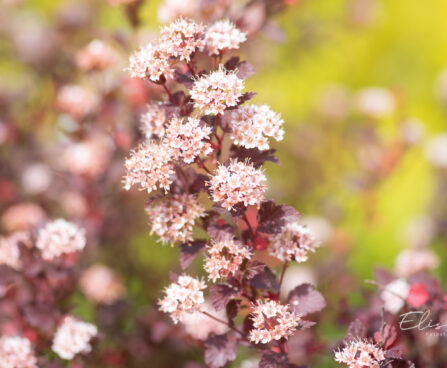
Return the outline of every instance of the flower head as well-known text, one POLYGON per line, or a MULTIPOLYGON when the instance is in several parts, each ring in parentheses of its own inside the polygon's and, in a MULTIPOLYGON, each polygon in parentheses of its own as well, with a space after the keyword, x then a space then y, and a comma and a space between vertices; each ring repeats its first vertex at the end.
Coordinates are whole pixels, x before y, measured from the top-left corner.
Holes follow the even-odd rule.
POLYGON ((226 108, 236 106, 240 97, 242 96, 243 82, 235 73, 221 69, 210 74, 200 77, 194 84, 190 93, 195 102, 195 107, 203 110, 205 114, 220 114, 224 112, 226 108))
POLYGON ((124 180, 124 189, 129 190, 135 183, 140 185, 141 190, 145 190, 149 193, 159 187, 168 190, 172 182, 171 177, 174 173, 173 166, 171 162, 171 157, 166 146, 155 142, 148 142, 139 146, 136 150, 132 151, 130 156, 125 160, 126 173, 124 180))
POLYGON ((165 131, 166 115, 165 110, 160 107, 160 104, 148 104, 146 112, 141 115, 140 120, 140 128, 141 132, 145 135, 146 139, 150 140, 156 137, 161 139, 164 135, 165 131))
POLYGON ((120 278, 116 273, 105 265, 95 264, 83 272, 80 279, 80 287, 82 291, 91 302, 106 304, 111 304, 121 297, 125 291, 124 287, 120 278))
POLYGON ((166 79, 172 77, 173 73, 169 60, 169 56, 162 50, 160 46, 149 43, 146 46, 142 47, 129 58, 129 65, 128 70, 131 77, 144 78, 148 77, 152 82, 158 82, 163 75, 166 79))
POLYGON ((77 53, 76 58, 76 62, 79 68, 85 71, 96 70, 102 70, 106 68, 113 63, 116 59, 116 54, 114 50, 107 44, 99 39, 95 39, 90 42, 87 46, 77 53))
POLYGON ((159 301, 160 310, 171 315, 171 317, 175 324, 182 320, 183 315, 186 313, 200 312, 201 306, 204 302, 204 298, 202 290, 206 288, 205 284, 202 280, 193 278, 187 275, 183 275, 178 278, 177 282, 172 283, 165 291, 165 297, 159 301))
POLYGON ((97 335, 97 327, 89 323, 84 322, 71 316, 66 316, 57 330, 53 340, 52 350, 56 353, 63 359, 71 360, 76 355, 80 353, 87 353, 91 351, 90 340, 97 335))
POLYGON ((218 55, 220 52, 233 49, 238 49, 240 44, 246 41, 246 33, 239 30, 233 23, 228 20, 222 20, 216 22, 207 29, 205 39, 206 47, 210 55, 218 55))
POLYGON ((383 350, 379 346, 360 340, 353 340, 345 347, 342 350, 335 352, 335 360, 340 363, 346 364, 349 368, 379 368, 381 361, 385 360, 385 356, 383 350))
POLYGON ((36 244, 36 247, 41 250, 42 256, 45 259, 50 261, 64 254, 70 253, 82 250, 86 244, 85 230, 72 223, 68 222, 63 219, 57 219, 46 224, 38 233, 36 244))
POLYGON ((186 194, 176 194, 169 198, 163 200, 160 204, 147 208, 147 210, 152 228, 151 233, 156 233, 160 238, 163 243, 174 242, 179 241, 184 243, 192 240, 192 233, 195 220, 205 215, 205 210, 194 195, 186 194))
POLYGON ((213 201, 219 203, 229 211, 238 203, 242 203, 246 206, 251 205, 259 205, 263 199, 266 188, 265 182, 267 177, 258 169, 254 168, 251 164, 232 160, 228 166, 220 165, 215 174, 210 180, 210 187, 213 201))
POLYGON ((58 92, 57 97, 57 104, 60 109, 64 112, 70 115, 76 119, 82 119, 96 110, 99 104, 99 97, 94 93, 80 86, 76 85, 66 85, 61 88, 58 92))
POLYGON ((229 234, 227 237, 219 241, 213 243, 208 249, 208 253, 205 264, 205 269, 209 275, 208 277, 215 282, 218 278, 225 278, 236 273, 245 259, 250 259, 252 254, 249 248, 237 241, 234 241, 232 235, 229 234))
POLYGON ((2 336, 0 339, 0 368, 37 368, 37 360, 32 349, 30 341, 26 338, 15 336, 17 337, 2 336))
POLYGON ((279 340, 291 336, 295 331, 300 321, 300 316, 292 311, 288 305, 282 305, 275 301, 264 301, 253 307, 252 315, 253 325, 254 328, 250 331, 249 337, 250 341, 257 343, 261 342, 265 344, 273 340, 279 340))
POLYGON ((164 142, 169 149, 173 158, 180 159, 186 163, 192 163, 199 154, 207 155, 212 152, 212 148, 209 142, 211 131, 211 127, 203 124, 199 119, 192 117, 188 117, 186 120, 178 117, 173 117, 170 121, 167 127, 164 142))
POLYGON ((270 254, 278 259, 282 261, 290 261, 295 260, 300 263, 305 262, 308 258, 308 251, 314 252, 319 245, 319 244, 315 239, 308 228, 295 222, 286 225, 279 234, 272 236, 270 254))
POLYGON ((408 295, 410 290, 410 286, 405 279, 402 278, 394 280, 386 285, 380 296, 384 302, 384 309, 392 313, 396 313, 405 305, 405 301, 408 295))
POLYGON ((164 52, 170 57, 177 58, 181 60, 190 61, 192 54, 197 51, 202 51, 205 44, 204 40, 205 28, 203 25, 190 20, 182 19, 182 18, 162 28, 159 43, 164 52))
POLYGON ((2 216, 2 220, 4 227, 10 231, 21 231, 28 230, 33 227, 44 221, 46 216, 45 213, 41 207, 33 203, 29 202, 24 202, 13 205, 5 210, 2 216))
POLYGON ((283 121, 280 116, 280 115, 274 112, 266 105, 259 106, 253 105, 248 105, 240 108, 232 113, 231 125, 232 133, 231 137, 237 145, 243 146, 247 148, 258 148, 262 150, 268 149, 269 147, 268 137, 272 137, 278 141, 283 140, 284 131, 282 128, 283 121))
POLYGON ((7 237, 0 237, 0 265, 4 264, 16 270, 20 270, 22 267, 22 262, 20 256, 19 242, 31 247, 31 241, 30 236, 28 232, 17 232, 7 237))
POLYGON ((395 265, 396 274, 403 277, 407 277, 422 271, 431 270, 436 268, 439 264, 439 260, 435 253, 428 249, 408 249, 401 252, 397 257, 395 265))
POLYGON ((358 93, 357 100, 357 107, 360 112, 364 114, 373 118, 382 118, 389 115, 393 114, 396 107, 396 102, 395 98, 392 93, 388 90, 383 88, 377 87, 370 87, 362 90, 358 93))

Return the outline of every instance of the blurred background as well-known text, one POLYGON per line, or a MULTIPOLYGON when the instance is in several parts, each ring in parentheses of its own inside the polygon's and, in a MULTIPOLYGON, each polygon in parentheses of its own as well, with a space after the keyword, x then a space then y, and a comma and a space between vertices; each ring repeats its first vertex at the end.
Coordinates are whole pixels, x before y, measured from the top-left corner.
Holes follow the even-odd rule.
MULTIPOLYGON (((393 269, 397 255, 404 249, 430 247, 438 256, 440 265, 435 272, 446 285, 447 196, 447 94, 446 1, 433 0, 428 7, 415 0, 290 0, 250 37, 241 54, 258 70, 247 82, 246 90, 259 93, 253 102, 268 104, 285 119, 285 139, 275 145, 281 165, 267 164, 270 197, 293 206, 302 213, 302 221, 312 229, 323 245, 304 266, 294 266, 288 277, 314 282, 329 301, 329 309, 317 327, 318 337, 329 343, 343 336, 347 327, 334 323, 335 308, 345 299, 354 305, 363 304, 364 280, 371 278, 375 267, 382 266, 393 269)), ((129 54, 140 44, 153 38, 167 16, 159 1, 147 0, 135 7, 110 0, 2 0, 0 7, 0 193, 3 235, 49 217, 63 217, 78 221, 89 230, 89 246, 82 259, 84 267, 100 262, 116 271, 125 286, 126 299, 112 306, 98 308, 79 290, 71 301, 77 314, 90 321, 99 320, 108 336, 104 341, 106 351, 122 344, 124 336, 132 336, 132 353, 137 357, 132 366, 139 367, 150 357, 154 367, 181 366, 171 363, 192 361, 201 352, 188 345, 171 349, 178 341, 169 339, 169 323, 152 323, 157 320, 156 301, 169 279, 169 272, 180 272, 177 248, 164 247, 150 236, 144 209, 145 195, 139 192, 124 193, 121 184, 124 157, 139 138, 138 121, 146 102, 158 93, 156 88, 128 78, 125 68, 129 54), (107 68, 91 66, 82 56, 82 52, 93 39, 103 40, 113 61, 107 68), (135 329, 145 330, 137 337, 135 329)), ((314 366, 331 366, 332 355, 317 359, 314 366)), ((121 357, 111 353, 108 362, 119 366, 121 357)), ((192 267, 197 273, 201 272, 202 260, 197 258, 192 267)), ((247 357, 242 352, 233 366, 238 368, 247 357)))

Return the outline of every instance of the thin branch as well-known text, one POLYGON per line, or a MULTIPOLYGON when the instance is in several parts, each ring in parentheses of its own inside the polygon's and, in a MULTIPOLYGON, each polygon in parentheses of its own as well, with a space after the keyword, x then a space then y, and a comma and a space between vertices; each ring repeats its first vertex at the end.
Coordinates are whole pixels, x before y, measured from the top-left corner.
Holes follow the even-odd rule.
POLYGON ((248 340, 245 334, 241 331, 235 327, 230 325, 229 323, 216 317, 205 311, 201 311, 201 313, 214 320, 225 325, 234 331, 241 335, 244 340, 248 341, 248 340))

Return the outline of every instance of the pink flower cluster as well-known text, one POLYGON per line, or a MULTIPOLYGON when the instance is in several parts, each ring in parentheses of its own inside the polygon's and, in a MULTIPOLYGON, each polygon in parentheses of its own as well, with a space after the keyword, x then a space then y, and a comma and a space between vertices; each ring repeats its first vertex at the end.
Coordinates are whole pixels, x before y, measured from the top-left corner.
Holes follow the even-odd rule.
POLYGON ((209 273, 208 277, 214 282, 220 278, 225 278, 231 275, 235 275, 244 261, 251 258, 251 250, 240 242, 234 240, 232 235, 228 235, 227 237, 212 244, 208 249, 208 255, 205 264, 205 270, 209 273))
POLYGON ((64 112, 70 115, 76 119, 82 119, 96 110, 98 106, 99 102, 99 97, 94 93, 80 86, 76 85, 67 85, 58 90, 57 101, 58 107, 64 112))
POLYGON ((385 356, 383 350, 379 347, 365 341, 359 340, 352 341, 344 348, 342 350, 335 353, 335 360, 340 363, 346 364, 350 368, 379 368, 381 361, 385 360, 385 356))
POLYGON ((166 296, 159 301, 160 310, 171 315, 171 317, 175 324, 182 320, 184 313, 200 312, 200 308, 204 301, 204 296, 202 290, 206 288, 206 284, 202 280, 196 279, 186 275, 182 275, 178 277, 178 281, 173 283, 165 289, 166 296))
POLYGON ((173 76, 173 71, 167 56, 160 47, 159 47, 150 43, 142 47, 129 58, 129 66, 128 70, 131 77, 136 78, 148 78, 154 82, 158 82, 162 76, 169 78, 173 76))
POLYGON ((203 123, 199 119, 192 117, 185 119, 177 117, 173 117, 169 122, 166 132, 164 142, 169 149, 172 157, 177 160, 181 160, 185 163, 192 163, 200 154, 207 155, 213 151, 213 150, 209 141, 211 132, 211 128, 203 123))
POLYGON ((231 126, 232 132, 231 137, 236 144, 249 148, 257 148, 262 150, 269 149, 269 144, 268 137, 272 137, 276 140, 279 141, 283 139, 284 131, 282 128, 284 122, 281 118, 280 115, 274 112, 266 105, 259 106, 253 105, 246 105, 236 110, 232 113, 231 126))
POLYGON ((214 202, 221 203, 224 208, 231 210, 237 204, 242 203, 246 206, 251 205, 259 205, 263 199, 266 188, 265 182, 266 178, 262 171, 253 167, 251 164, 232 160, 228 166, 220 165, 210 181, 210 188, 214 202))
POLYGON ((293 334, 298 326, 301 319, 299 315, 295 314, 288 305, 282 305, 275 301, 269 300, 270 301, 260 302, 254 306, 252 312, 253 328, 250 332, 249 337, 250 341, 266 344, 273 340, 279 340, 283 338, 286 338, 293 334))
POLYGON ((78 52, 76 56, 76 62, 79 68, 84 71, 99 70, 105 69, 115 61, 117 57, 116 52, 107 44, 101 40, 95 39, 90 42, 85 48, 78 52))
POLYGON ((282 261, 290 261, 294 260, 300 263, 305 262, 308 258, 308 252, 314 252, 319 245, 319 244, 315 239, 308 228, 298 223, 288 223, 279 234, 272 236, 271 241, 270 254, 278 259, 282 261))
POLYGON ((153 103, 148 105, 146 112, 141 115, 140 120, 140 130, 145 136, 148 140, 155 138, 162 138, 165 132, 166 114, 164 109, 160 108, 160 104, 153 103))
POLYGON ((16 232, 7 237, 0 237, 0 265, 3 264, 8 266, 16 270, 20 270, 22 267, 22 262, 20 256, 19 243, 23 243, 25 245, 30 245, 30 235, 26 232, 16 232))
POLYGON ((136 150, 132 151, 130 157, 126 159, 125 164, 126 170, 126 174, 124 178, 124 187, 127 191, 135 184, 139 184, 142 191, 145 190, 149 193, 155 190, 159 187, 164 189, 167 191, 172 181, 171 177, 174 173, 173 166, 171 162, 171 158, 167 149, 164 145, 154 142, 149 142, 139 146, 136 150))
POLYGON ((238 49, 240 44, 246 41, 246 33, 242 32, 238 29, 237 29, 233 23, 227 20, 224 20, 216 22, 208 28, 205 38, 206 47, 210 55, 217 55, 222 52, 228 50, 234 49, 238 49))
POLYGON ((192 232, 195 220, 205 215, 205 210, 194 195, 185 193, 172 196, 158 204, 148 208, 147 209, 151 225, 151 233, 156 233, 160 238, 163 243, 174 243, 178 241, 184 243, 192 240, 192 232))
POLYGON ((95 264, 83 272, 80 279, 80 288, 87 298, 95 303, 107 304, 111 304, 124 295, 125 291, 124 287, 120 278, 116 273, 105 265, 95 264))
POLYGON ((37 360, 32 349, 30 341, 28 339, 16 336, 15 337, 3 336, 0 339, 0 368, 37 368, 37 360))
POLYGON ((70 360, 80 353, 87 353, 91 351, 91 347, 90 340, 97 335, 98 332, 96 326, 77 319, 71 316, 66 316, 57 330, 53 340, 52 350, 63 359, 70 360))
POLYGON ((235 73, 226 71, 222 68, 207 75, 203 76, 196 80, 190 92, 192 98, 193 98, 195 107, 201 110, 206 114, 222 114, 227 108, 236 106, 239 100, 242 95, 242 91, 244 87, 243 80, 238 77, 235 73))
POLYGON ((85 230, 80 228, 75 224, 69 222, 63 219, 57 219, 46 224, 38 233, 36 244, 36 247, 41 250, 43 259, 50 261, 62 255, 82 250, 86 244, 85 230))
POLYGON ((439 264, 439 260, 435 253, 428 249, 408 249, 401 252, 396 259, 395 268, 397 275, 404 277, 408 277, 414 274, 424 271, 435 269, 439 264))

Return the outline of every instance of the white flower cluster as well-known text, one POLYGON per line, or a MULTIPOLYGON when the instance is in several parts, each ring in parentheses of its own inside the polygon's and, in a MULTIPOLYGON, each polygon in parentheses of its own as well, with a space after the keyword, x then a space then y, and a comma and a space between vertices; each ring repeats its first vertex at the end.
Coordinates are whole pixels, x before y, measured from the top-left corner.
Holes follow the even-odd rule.
POLYGON ((62 255, 82 250, 86 244, 86 239, 85 230, 79 227, 75 224, 62 219, 57 219, 46 224, 38 233, 36 243, 36 247, 41 250, 41 252, 43 259, 50 261, 62 255))
POLYGON ((385 356, 383 350, 379 347, 365 341, 355 340, 350 342, 346 347, 339 351, 335 352, 335 360, 340 363, 346 364, 350 368, 379 368, 381 361, 385 360, 385 356))
POLYGON ((91 347, 90 340, 96 336, 98 332, 96 326, 77 319, 71 316, 66 316, 57 330, 53 340, 52 350, 56 353, 63 359, 70 360, 80 353, 87 353, 91 351, 91 347))
POLYGON ((227 277, 236 273, 244 260, 251 258, 251 250, 240 242, 234 241, 232 235, 228 235, 228 237, 219 241, 213 243, 208 249, 208 253, 205 264, 205 270, 209 273, 208 277, 214 282, 218 279, 227 277))
POLYGON ((182 320, 185 313, 200 312, 201 306, 204 302, 204 296, 202 290, 206 288, 206 284, 202 280, 196 279, 186 275, 178 276, 178 281, 173 283, 165 289, 166 296, 159 301, 160 310, 171 315, 171 317, 175 324, 182 320))
POLYGON ((384 309, 391 313, 396 314, 405 304, 405 302, 410 290, 410 286, 405 279, 400 278, 393 281, 386 285, 380 296, 384 302, 384 309))
POLYGON ((221 203, 224 208, 231 210, 237 203, 242 203, 246 206, 251 205, 259 205, 264 198, 264 193, 267 189, 265 184, 266 178, 261 170, 254 168, 251 164, 232 160, 228 166, 220 165, 210 181, 210 189, 212 193, 212 198, 214 202, 221 203))
POLYGON ((439 260, 435 253, 428 249, 408 249, 403 251, 398 255, 396 259, 395 266, 396 274, 402 277, 408 277, 419 272, 423 271, 432 270, 436 268, 439 264, 439 260))
POLYGON ((37 368, 37 360, 35 356, 30 342, 28 339, 16 336, 12 337, 6 336, 2 336, 0 339, 0 368, 37 368))
POLYGON ((293 312, 288 305, 282 305, 275 301, 269 300, 271 301, 261 302, 254 306, 252 312, 253 328, 250 332, 249 337, 250 341, 266 344, 273 340, 278 340, 288 337, 294 333, 301 319, 300 316, 293 312))
POLYGON ((183 194, 176 194, 171 197, 166 199, 159 204, 148 208, 147 209, 152 229, 150 233, 156 233, 160 238, 163 243, 174 243, 178 241, 185 243, 192 240, 193 227, 196 219, 205 216, 205 210, 194 195, 185 193, 183 194))
POLYGON ((315 239, 308 228, 296 222, 287 224, 279 234, 272 236, 270 254, 278 259, 282 261, 290 261, 294 260, 300 263, 305 262, 308 258, 308 252, 314 252, 319 245, 319 244, 315 239))
POLYGON ((208 28, 205 37, 205 41, 206 47, 210 55, 217 55, 222 52, 228 50, 234 49, 238 49, 241 43, 246 42, 246 33, 242 32, 236 28, 234 24, 228 20, 222 20, 216 22, 208 28))
POLYGON ((280 115, 274 112, 266 105, 259 106, 253 105, 246 105, 236 110, 232 113, 231 126, 232 132, 231 137, 237 145, 243 146, 247 148, 257 148, 264 150, 269 148, 269 144, 268 137, 272 137, 276 140, 279 141, 283 139, 284 131, 282 128, 284 122, 281 118, 280 115))

